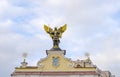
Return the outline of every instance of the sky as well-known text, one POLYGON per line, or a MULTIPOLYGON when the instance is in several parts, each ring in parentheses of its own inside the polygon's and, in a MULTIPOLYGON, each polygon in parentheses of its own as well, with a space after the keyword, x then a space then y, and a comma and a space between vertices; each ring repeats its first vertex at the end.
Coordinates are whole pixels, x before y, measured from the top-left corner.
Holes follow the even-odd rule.
POLYGON ((0 72, 0 76, 5 77, 10 77, 11 73, 13 72, 15 67, 20 67, 23 60, 22 54, 26 52, 28 55, 26 60, 28 63, 28 65, 35 66, 37 65, 37 61, 39 61, 41 57, 42 58, 46 57, 46 50, 48 50, 52 48, 52 41, 48 34, 44 31, 44 24, 48 25, 53 28, 56 27, 60 27, 64 25, 65 24, 67 24, 67 29, 63 34, 61 39, 60 48, 64 50, 67 52, 65 56, 74 60, 80 59, 81 60, 85 59, 84 53, 89 53, 93 64, 97 65, 97 67, 104 71, 108 70, 117 77, 120 77, 120 0, 0 0, 0 67, 1 65, 0 72))

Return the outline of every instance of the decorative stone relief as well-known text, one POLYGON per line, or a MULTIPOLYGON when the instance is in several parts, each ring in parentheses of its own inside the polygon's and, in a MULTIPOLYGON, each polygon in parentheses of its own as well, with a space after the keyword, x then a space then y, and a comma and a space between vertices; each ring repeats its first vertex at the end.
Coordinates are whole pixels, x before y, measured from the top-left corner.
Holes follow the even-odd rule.
POLYGON ((52 61, 53 66, 57 67, 58 65, 59 67, 59 57, 54 57, 52 58, 53 62, 52 61))

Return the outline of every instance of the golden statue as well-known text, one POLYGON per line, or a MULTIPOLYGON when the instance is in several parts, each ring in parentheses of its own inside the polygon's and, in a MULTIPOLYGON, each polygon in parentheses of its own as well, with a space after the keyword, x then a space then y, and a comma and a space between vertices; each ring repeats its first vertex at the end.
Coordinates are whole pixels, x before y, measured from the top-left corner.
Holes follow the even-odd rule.
POLYGON ((44 25, 44 27, 45 31, 49 34, 53 41, 53 48, 59 48, 59 44, 60 42, 59 38, 63 37, 62 36, 62 33, 65 32, 66 28, 67 28, 67 24, 63 25, 63 26, 59 28, 55 27, 54 30, 50 27, 46 25, 44 25))

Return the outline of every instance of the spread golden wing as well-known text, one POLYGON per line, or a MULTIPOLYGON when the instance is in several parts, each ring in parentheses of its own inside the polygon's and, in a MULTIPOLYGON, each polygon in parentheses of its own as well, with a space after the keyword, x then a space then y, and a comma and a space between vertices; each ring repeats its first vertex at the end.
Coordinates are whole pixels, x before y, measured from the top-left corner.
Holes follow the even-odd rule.
POLYGON ((44 25, 44 30, 48 33, 53 32, 53 29, 46 25, 44 25))
POLYGON ((67 27, 67 24, 64 25, 58 29, 59 34, 60 33, 59 37, 61 38, 62 37, 62 33, 66 31, 67 27))
POLYGON ((53 31, 53 29, 46 25, 44 25, 44 30, 49 34, 51 38, 54 36, 49 33, 52 33, 53 31))

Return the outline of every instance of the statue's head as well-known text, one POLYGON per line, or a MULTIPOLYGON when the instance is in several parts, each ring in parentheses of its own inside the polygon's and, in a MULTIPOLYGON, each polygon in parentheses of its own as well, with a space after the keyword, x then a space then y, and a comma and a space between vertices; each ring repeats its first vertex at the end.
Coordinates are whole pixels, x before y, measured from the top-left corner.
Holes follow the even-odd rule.
POLYGON ((57 27, 55 27, 54 30, 57 31, 57 27))

